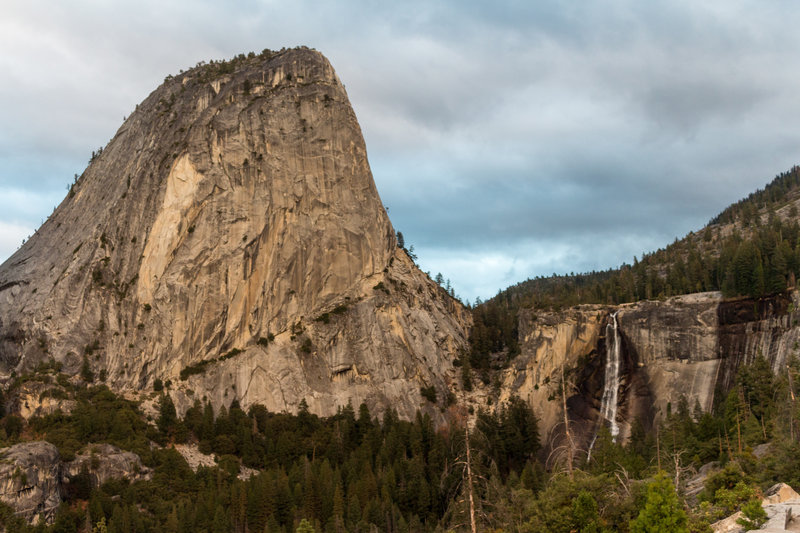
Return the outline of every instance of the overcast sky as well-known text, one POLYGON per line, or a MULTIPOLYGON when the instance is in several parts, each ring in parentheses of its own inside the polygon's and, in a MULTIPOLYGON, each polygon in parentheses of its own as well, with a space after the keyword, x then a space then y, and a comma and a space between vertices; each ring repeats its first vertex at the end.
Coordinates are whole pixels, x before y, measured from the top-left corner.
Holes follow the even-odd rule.
POLYGON ((10 255, 63 198, 73 174, 83 172, 91 151, 105 144, 136 105, 170 74, 210 59, 226 59, 242 52, 306 45, 325 53, 344 83, 363 130, 374 177, 393 224, 416 249, 422 269, 450 278, 458 294, 472 301, 532 276, 610 268, 701 227, 716 213, 800 161, 800 2, 594 1, 433 2, 187 1, 0 0, 0 261, 10 255))

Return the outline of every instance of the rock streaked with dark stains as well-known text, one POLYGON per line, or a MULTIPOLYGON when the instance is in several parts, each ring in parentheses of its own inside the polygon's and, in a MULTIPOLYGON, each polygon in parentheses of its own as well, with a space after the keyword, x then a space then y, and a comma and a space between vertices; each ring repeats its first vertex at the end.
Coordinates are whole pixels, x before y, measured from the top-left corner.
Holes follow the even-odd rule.
POLYGON ((616 306, 584 305, 558 312, 522 311, 519 322, 521 352, 504 375, 501 400, 515 394, 527 400, 540 416, 543 433, 553 445, 560 444, 556 436, 564 434, 560 379, 562 367, 566 369, 569 421, 579 447, 586 448, 598 427, 605 358, 604 330, 608 315, 616 309, 623 346, 623 363, 618 416, 621 440, 629 436, 632 422, 638 418, 648 427, 671 408, 676 409, 683 395, 692 410, 697 403, 704 410, 712 409, 715 392, 729 390, 740 365, 750 363, 758 356, 765 356, 775 373, 783 372, 790 358, 800 352, 800 311, 800 294, 795 291, 763 298, 723 300, 719 293, 700 293, 670 298, 664 301, 646 301, 616 306))
POLYGON ((85 355, 97 377, 104 371, 107 383, 117 391, 150 389, 156 378, 174 383, 171 391, 181 411, 197 398, 209 397, 217 407, 237 399, 244 407, 259 401, 272 411, 295 410, 303 397, 317 414, 333 414, 339 406, 366 401, 374 412, 392 406, 408 419, 421 407, 435 415, 439 410, 421 399, 420 386, 434 385, 444 396, 452 381, 452 360, 466 342, 469 314, 415 267, 396 246, 394 232, 372 180, 361 132, 344 88, 328 61, 316 51, 296 48, 267 57, 251 57, 220 73, 209 73, 218 67, 198 67, 168 80, 138 106, 45 224, 0 269, 0 375, 20 374, 51 356, 63 364, 65 373, 78 374, 85 355), (192 367, 201 370, 182 381, 180 371, 192 367), (328 313, 327 323, 314 320, 328 313))
POLYGON ((54 517, 57 509, 62 500, 61 478, 62 466, 58 450, 54 445, 41 441, 34 441, 17 444, 8 448, 0 449, 0 499, 13 508, 15 512, 31 523, 41 520, 49 521, 54 517))
POLYGON ((143 465, 139 456, 108 444, 92 444, 87 446, 72 461, 64 463, 57 449, 53 444, 43 441, 31 441, 0 449, 0 499, 30 523, 36 523, 40 518, 49 524, 55 516, 58 507, 69 492, 72 481, 84 471, 89 475, 87 489, 95 488, 112 479, 144 480, 152 478, 152 471, 143 465))

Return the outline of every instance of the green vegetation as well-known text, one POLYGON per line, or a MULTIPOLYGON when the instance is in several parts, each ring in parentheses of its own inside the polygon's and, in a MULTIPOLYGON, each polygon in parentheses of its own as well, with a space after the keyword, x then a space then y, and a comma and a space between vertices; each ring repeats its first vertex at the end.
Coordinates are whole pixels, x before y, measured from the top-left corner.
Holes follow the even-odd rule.
POLYGON ((648 485, 645 506, 639 513, 636 519, 631 522, 630 533, 649 533, 653 532, 674 533, 689 533, 687 516, 680 503, 674 487, 665 472, 659 472, 653 481, 648 485))
MULTIPOLYGON (((634 422, 628 443, 615 443, 605 427, 598 434, 590 457, 553 453, 541 444, 537 418, 526 402, 514 397, 491 413, 479 410, 469 430, 452 392, 425 385, 419 392, 431 403, 441 402, 446 423, 437 430, 428 414, 404 422, 391 410, 374 419, 366 405, 342 407, 333 417, 317 417, 301 401, 298 414, 272 413, 257 404, 244 411, 237 401, 217 409, 199 398, 181 419, 168 392, 170 383, 154 382, 158 413, 148 422, 136 403, 117 396, 104 386, 93 386, 89 356, 101 348, 96 341, 85 348, 82 380, 68 378, 52 360, 13 380, 0 401, 27 380, 48 383, 41 395, 76 400, 74 410, 26 420, 0 409, 0 445, 7 446, 30 438, 54 443, 67 461, 87 444, 107 442, 138 454, 154 474, 151 481, 111 481, 95 489, 81 473, 51 526, 27 526, 0 504, 0 523, 10 532, 115 532, 264 531, 268 532, 457 531, 468 525, 471 499, 480 531, 559 532, 709 531, 709 524, 742 509, 742 524, 754 528, 765 519, 759 503, 763 490, 779 480, 800 487, 800 408, 794 394, 800 363, 794 358, 777 377, 762 357, 740 368, 731 391, 720 391, 712 414, 681 399, 653 429, 634 422), (217 467, 192 470, 171 444, 188 442, 217 457, 217 467), (716 465, 701 493, 691 500, 685 497, 685 483, 692 472, 713 461, 716 465), (752 449, 766 442, 771 446, 757 457, 752 449), (255 469, 255 474, 240 480, 242 467, 255 469)), ((800 230, 796 220, 760 212, 782 206, 800 185, 799 171, 795 168, 765 189, 723 212, 714 224, 734 224, 724 231, 717 225, 614 271, 529 280, 476 307, 470 349, 457 360, 464 389, 472 389, 474 374, 485 382, 519 352, 517 327, 520 311, 590 302, 613 304, 630 299, 663 297, 698 290, 720 289, 728 296, 772 294, 793 285, 800 271, 800 230)), ((234 348, 216 358, 201 361, 181 370, 181 380, 204 371, 210 364, 237 356, 242 350, 234 348)), ((290 327, 302 350, 313 350, 301 321, 290 327)), ((326 314, 324 321, 348 309, 342 305, 326 314)), ((263 347, 275 339, 270 333, 256 342, 263 347)), ((389 291, 380 283, 373 288, 389 291)))
POLYGON ((234 348, 224 354, 217 359, 219 361, 223 361, 230 358, 234 357, 239 354, 243 352, 243 350, 236 348, 234 348))
POLYGON ((793 167, 790 171, 780 174, 766 187, 727 208, 704 229, 653 253, 645 254, 640 259, 634 258, 632 265, 624 264, 618 269, 580 274, 558 275, 530 279, 501 291, 493 298, 485 302, 477 301, 473 311, 474 325, 470 342, 470 360, 474 369, 486 373, 491 366, 501 366, 517 353, 517 327, 519 311, 523 309, 557 310, 581 304, 602 304, 613 305, 647 299, 657 299, 702 291, 721 291, 726 298, 745 296, 756 297, 779 293, 795 285, 800 273, 800 228, 796 208, 789 204, 800 196, 800 167, 793 167))
MULTIPOLYGON (((764 520, 757 505, 764 488, 779 480, 800 486, 800 407, 791 394, 800 365, 795 359, 785 374, 774 376, 764 358, 740 370, 733 389, 721 397, 714 413, 705 413, 681 400, 654 431, 635 423, 627 445, 614 443, 607 429, 599 433, 589 463, 578 455, 571 467, 563 459, 544 467, 537 419, 525 401, 514 397, 491 413, 479 411, 467 442, 462 413, 453 411, 448 424, 436 430, 428 415, 419 414, 411 421, 401 421, 392 410, 376 420, 364 404, 357 411, 348 405, 327 419, 311 414, 303 401, 297 415, 270 412, 257 404, 244 411, 236 401, 218 410, 198 399, 181 419, 169 395, 162 392, 157 402, 158 416, 148 423, 135 403, 116 396, 104 386, 65 389, 78 402, 71 414, 58 413, 26 422, 10 414, 0 419, 0 435, 5 446, 33 436, 53 442, 67 460, 88 443, 107 442, 137 453, 154 472, 153 480, 132 483, 112 481, 96 489, 87 482, 69 493, 53 526, 36 529, 20 523, 0 506, 0 520, 11 531, 86 531, 104 524, 108 531, 296 531, 299 527, 321 532, 391 531, 402 532, 458 530, 468 517, 466 503, 470 485, 481 531, 559 532, 584 531, 708 531, 708 524, 741 509, 749 526, 764 520), (193 472, 177 451, 164 446, 182 442, 196 443, 201 452, 215 454, 219 465, 193 472), (713 460, 719 465, 706 481, 705 490, 688 506, 682 492, 690 472, 713 460), (754 446, 770 441, 770 451, 759 459, 751 453, 754 446), (257 471, 247 479, 236 478, 243 466, 257 471), (468 456, 472 483, 466 482, 468 456)), ((41 379, 52 378, 52 365, 44 365, 41 379)))
POLYGON ((382 281, 378 283, 372 288, 375 290, 379 290, 384 292, 389 295, 390 291, 389 290, 382 281))
POLYGON ((433 385, 425 387, 421 387, 420 390, 421 395, 428 401, 435 404, 437 400, 437 394, 436 389, 433 385))
POLYGON ((313 349, 313 345, 311 339, 307 337, 306 337, 301 344, 300 349, 303 353, 311 353, 313 349))
MULTIPOLYGON (((335 315, 344 314, 348 309, 347 305, 342 304, 337 306, 332 310, 330 312, 326 312, 317 317, 315 321, 324 323, 325 324, 329 324, 331 319, 331 315, 335 315)), ((302 334, 302 329, 298 331, 302 334)))
MULTIPOLYGON (((431 531, 446 520, 459 520, 455 502, 462 486, 463 468, 457 466, 464 439, 463 432, 436 431, 428 415, 419 415, 411 422, 400 421, 395 413, 387 412, 380 421, 372 417, 364 404, 356 411, 349 405, 330 418, 321 418, 311 414, 303 401, 297 415, 271 413, 257 405, 244 412, 236 402, 216 413, 210 404, 197 401, 181 420, 168 394, 160 396, 155 426, 146 422, 136 404, 113 395, 105 386, 78 389, 74 394, 78 405, 70 415, 60 413, 33 419, 21 434, 34 434, 55 444, 67 461, 88 443, 108 442, 139 454, 146 465, 154 469, 153 481, 126 482, 112 481, 93 489, 88 479, 68 495, 51 527, 30 527, 17 520, 6 507, 0 508, 0 521, 10 531, 85 531, 105 527, 108 532, 147 531, 293 531, 302 528, 318 531, 431 531), (195 441, 203 452, 216 454, 220 466, 192 471, 175 449, 151 447, 150 442, 165 443, 195 441), (242 465, 259 470, 246 481, 235 478, 242 465)), ((504 461, 536 471, 534 454, 539 443, 535 416, 528 410, 520 415, 482 415, 483 423, 500 431, 487 437, 477 432, 472 445, 478 457, 473 463, 477 473, 498 477, 494 464, 501 456, 504 461), (537 445, 527 449, 512 444, 496 451, 490 450, 489 440, 513 440, 511 426, 535 440, 537 445)), ((493 487, 476 485, 476 498, 487 501, 493 487)), ((515 412, 526 404, 516 401, 507 413, 515 412)), ((519 474, 505 474, 517 484, 519 474)))
POLYGON ((202 360, 196 363, 189 365, 181 370, 179 376, 182 381, 187 380, 190 376, 204 373, 207 366, 217 361, 215 359, 211 359, 209 360, 202 360))
MULTIPOLYGON (((238 348, 234 348, 224 354, 216 358, 202 360, 183 368, 180 372, 179 376, 182 381, 187 380, 190 376, 204 373, 210 365, 217 362, 221 362, 241 354, 244 351, 238 348)), ((262 344, 261 341, 262 337, 257 344, 262 344)))
POLYGON ((94 380, 94 374, 92 370, 86 353, 83 356, 81 371, 81 378, 84 382, 88 383, 92 383, 94 380))
POLYGON ((83 445, 90 442, 107 442, 137 453, 145 460, 152 455, 149 445, 149 438, 154 436, 154 432, 148 430, 148 426, 135 404, 117 396, 104 386, 79 389, 75 392, 76 406, 68 416, 60 412, 43 417, 30 419, 29 426, 37 433, 58 447, 62 458, 69 461, 83 445))
POLYGON ((266 337, 261 337, 257 340, 257 344, 260 346, 264 346, 264 347, 268 346, 270 342, 274 341, 274 337, 275 338, 273 334, 269 333, 266 337))

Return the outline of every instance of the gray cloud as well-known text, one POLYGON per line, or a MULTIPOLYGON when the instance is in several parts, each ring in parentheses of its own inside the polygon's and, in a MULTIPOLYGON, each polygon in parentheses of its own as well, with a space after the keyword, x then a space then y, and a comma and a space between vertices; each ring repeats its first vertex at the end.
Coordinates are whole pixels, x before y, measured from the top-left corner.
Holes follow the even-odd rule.
POLYGON ((203 60, 227 58, 241 52, 306 44, 326 53, 346 86, 364 133, 378 189, 394 223, 416 247, 423 269, 445 274, 465 298, 488 297, 501 288, 535 275, 608 268, 665 244, 702 224, 731 202, 764 185, 775 174, 798 162, 800 63, 798 55, 800 8, 793 3, 655 1, 651 2, 466 2, 346 3, 245 1, 232 5, 209 1, 163 3, 153 0, 102 5, 88 0, 65 3, 36 0, 5 5, 0 25, 0 65, 4 73, 0 99, 0 257, 12 252, 21 235, 31 233, 63 195, 72 175, 83 171, 90 152, 111 138, 123 119, 165 76, 203 60))

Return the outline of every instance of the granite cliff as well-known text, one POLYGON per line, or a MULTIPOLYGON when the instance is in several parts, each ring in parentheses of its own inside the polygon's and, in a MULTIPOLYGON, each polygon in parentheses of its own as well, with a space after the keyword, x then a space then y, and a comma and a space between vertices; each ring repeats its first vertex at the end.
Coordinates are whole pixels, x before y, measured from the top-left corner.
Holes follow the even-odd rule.
POLYGON ((470 320, 466 310, 421 272, 399 246, 372 179, 362 134, 344 88, 328 61, 319 52, 302 48, 198 66, 166 81, 141 103, 92 162, 45 224, 0 268, 0 375, 7 379, 53 357, 65 372, 76 376, 83 367, 117 391, 148 390, 159 380, 167 383, 179 409, 204 396, 218 406, 237 400, 244 406, 258 402, 275 411, 294 411, 304 398, 313 412, 327 416, 348 403, 365 402, 377 412, 390 405, 409 418, 419 407, 438 412, 420 396, 420 387, 433 386, 443 398, 451 386, 453 357, 465 343, 470 320))
POLYGON ((28 441, 0 449, 0 501, 11 506, 14 512, 32 524, 41 520, 51 522, 62 500, 76 490, 76 485, 85 484, 84 490, 95 488, 112 479, 126 479, 130 482, 152 478, 152 471, 143 465, 138 455, 107 444, 89 445, 70 462, 63 461, 56 446, 46 441, 28 441))
POLYGON ((584 305, 557 312, 523 311, 519 323, 521 353, 504 373, 501 388, 501 400, 515 394, 527 400, 540 414, 544 433, 552 446, 563 437, 563 418, 561 376, 564 369, 569 420, 581 448, 586 449, 602 421, 600 410, 603 395, 607 337, 606 329, 611 313, 617 311, 618 330, 623 343, 616 415, 621 440, 629 437, 632 422, 638 418, 648 427, 685 397, 691 409, 697 404, 705 411, 712 409, 716 392, 729 390, 740 365, 751 363, 757 357, 765 357, 775 373, 784 372, 789 358, 799 354, 800 333, 799 318, 800 293, 794 291, 769 297, 724 300, 719 293, 701 293, 675 297, 660 301, 645 301, 618 306, 584 305))

